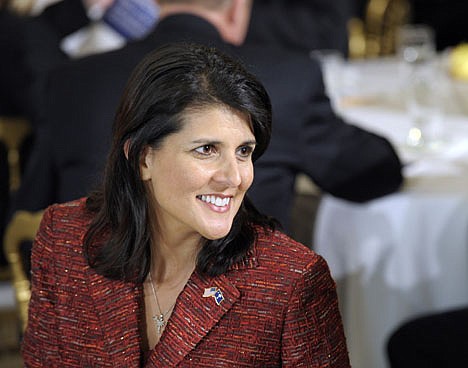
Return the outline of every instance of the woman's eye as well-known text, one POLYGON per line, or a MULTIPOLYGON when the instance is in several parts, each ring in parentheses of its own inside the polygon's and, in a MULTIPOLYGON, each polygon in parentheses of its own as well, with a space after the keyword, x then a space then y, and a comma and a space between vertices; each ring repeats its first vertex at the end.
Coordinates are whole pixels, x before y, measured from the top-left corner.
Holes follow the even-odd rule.
POLYGON ((254 147, 250 146, 243 146, 238 149, 239 156, 240 155, 242 157, 249 157, 252 153, 254 149, 254 147))
POLYGON ((196 152, 203 155, 209 155, 215 152, 215 149, 213 145, 204 145, 195 149, 196 152))

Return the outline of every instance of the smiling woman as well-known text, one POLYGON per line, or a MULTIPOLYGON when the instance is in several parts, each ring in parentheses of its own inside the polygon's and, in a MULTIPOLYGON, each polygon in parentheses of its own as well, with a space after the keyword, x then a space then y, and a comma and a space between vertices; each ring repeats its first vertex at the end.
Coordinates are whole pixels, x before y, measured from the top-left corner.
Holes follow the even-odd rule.
POLYGON ((213 240, 225 237, 229 232, 235 216, 241 206, 246 192, 253 180, 253 166, 251 158, 255 142, 255 138, 245 114, 236 113, 234 110, 216 106, 185 113, 181 130, 167 137, 158 149, 147 149, 141 164, 141 175, 143 180, 148 182, 149 190, 154 197, 154 209, 158 227, 158 234, 177 234, 171 243, 178 245, 183 244, 183 239, 191 239, 191 244, 199 244, 201 237, 213 240), (164 180, 157 179, 164 176, 164 180))
POLYGON ((151 53, 138 66, 130 78, 116 116, 111 152, 108 159, 102 188, 84 199, 50 207, 45 213, 33 250, 32 260, 33 282, 28 326, 24 337, 23 356, 27 367, 61 366, 201 367, 302 367, 315 366, 348 367, 349 363, 334 283, 325 262, 321 257, 276 229, 276 222, 256 210, 246 195, 254 177, 254 162, 267 148, 271 131, 271 105, 263 86, 238 63, 216 50, 192 44, 169 44, 151 53))

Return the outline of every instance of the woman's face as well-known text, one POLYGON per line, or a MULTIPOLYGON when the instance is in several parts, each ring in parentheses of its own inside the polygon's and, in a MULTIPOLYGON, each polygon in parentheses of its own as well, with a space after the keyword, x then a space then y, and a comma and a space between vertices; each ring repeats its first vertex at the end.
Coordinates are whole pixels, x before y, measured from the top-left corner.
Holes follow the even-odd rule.
POLYGON ((217 239, 226 236, 231 228, 233 220, 253 179, 252 153, 255 146, 255 138, 246 116, 232 110, 219 106, 215 106, 190 111, 185 113, 183 129, 166 137, 161 146, 156 150, 149 148, 142 161, 141 168, 142 179, 148 183, 151 193, 154 197, 155 210, 158 221, 158 228, 164 236, 178 235, 183 236, 200 235, 208 239, 217 239))

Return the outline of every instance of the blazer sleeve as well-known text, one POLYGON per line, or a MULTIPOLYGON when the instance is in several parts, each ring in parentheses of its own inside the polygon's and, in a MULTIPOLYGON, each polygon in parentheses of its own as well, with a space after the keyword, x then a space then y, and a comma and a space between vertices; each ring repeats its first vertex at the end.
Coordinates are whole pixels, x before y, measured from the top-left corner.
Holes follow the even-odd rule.
POLYGON ((22 345, 22 353, 25 367, 60 367, 60 362, 58 348, 56 321, 55 315, 56 293, 56 276, 54 270, 55 265, 54 236, 52 214, 53 210, 49 208, 45 212, 33 246, 31 263, 32 289, 32 293, 29 305, 28 322, 22 345))
POLYGON ((285 318, 282 339, 282 368, 297 367, 328 367, 339 368, 350 367, 343 327, 339 310, 335 284, 331 276, 327 265, 323 258, 317 255, 313 262, 309 264, 294 286, 289 302, 285 318))

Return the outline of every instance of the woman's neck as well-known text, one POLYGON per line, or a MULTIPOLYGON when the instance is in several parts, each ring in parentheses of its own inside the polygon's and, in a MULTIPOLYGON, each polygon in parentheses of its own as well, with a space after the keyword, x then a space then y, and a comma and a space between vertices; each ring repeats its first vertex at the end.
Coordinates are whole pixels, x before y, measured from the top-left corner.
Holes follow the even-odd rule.
POLYGON ((151 272, 153 276, 154 282, 160 285, 165 284, 174 285, 186 281, 195 268, 198 252, 200 247, 201 239, 179 239, 176 245, 175 243, 168 244, 168 242, 161 239, 154 242, 152 252, 151 272))

